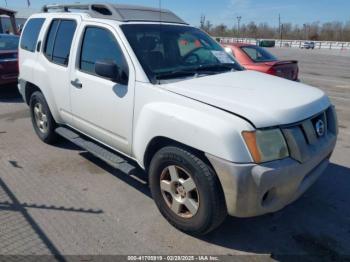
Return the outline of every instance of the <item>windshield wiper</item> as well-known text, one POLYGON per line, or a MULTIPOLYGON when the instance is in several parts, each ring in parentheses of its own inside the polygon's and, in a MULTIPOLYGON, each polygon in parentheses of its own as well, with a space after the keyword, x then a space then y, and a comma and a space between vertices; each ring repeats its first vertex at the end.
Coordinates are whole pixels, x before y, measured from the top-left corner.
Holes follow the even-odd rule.
POLYGON ((193 69, 194 70, 198 72, 208 71, 211 72, 229 71, 236 70, 235 65, 236 64, 230 63, 217 63, 219 64, 215 64, 201 65, 193 69))
POLYGON ((159 73, 158 73, 153 77, 152 81, 154 84, 159 83, 159 80, 166 79, 171 79, 190 76, 195 76, 199 74, 212 74, 218 72, 229 71, 236 70, 235 65, 236 64, 228 63, 222 63, 218 64, 214 64, 202 65, 196 67, 186 68, 181 69, 167 72, 159 73))
POLYGON ((168 72, 160 73, 159 73, 154 76, 154 81, 152 82, 157 82, 157 80, 166 79, 171 79, 180 77, 193 76, 197 74, 195 71, 191 70, 185 70, 181 69, 183 70, 176 70, 168 72))

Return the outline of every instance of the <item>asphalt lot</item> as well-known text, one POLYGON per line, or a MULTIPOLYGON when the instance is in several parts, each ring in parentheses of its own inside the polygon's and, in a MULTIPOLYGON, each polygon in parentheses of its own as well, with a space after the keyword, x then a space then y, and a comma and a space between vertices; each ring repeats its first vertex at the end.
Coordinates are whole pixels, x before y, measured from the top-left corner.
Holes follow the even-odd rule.
POLYGON ((145 176, 141 173, 136 176, 127 176, 109 167, 89 154, 63 140, 55 146, 48 146, 39 141, 32 128, 27 107, 20 98, 14 87, 0 90, 0 254, 22 255, 27 254, 87 255, 140 254, 210 254, 214 255, 239 254, 259 254, 279 260, 287 260, 286 255, 321 255, 326 259, 339 259, 342 254, 350 255, 350 206, 349 202, 350 178, 350 52, 322 50, 275 49, 271 51, 282 58, 300 60, 301 81, 320 87, 329 94, 338 111, 340 134, 337 146, 328 169, 315 185, 300 199, 280 212, 250 219, 228 218, 218 230, 204 237, 196 238, 177 231, 164 220, 157 210, 150 195, 145 176))

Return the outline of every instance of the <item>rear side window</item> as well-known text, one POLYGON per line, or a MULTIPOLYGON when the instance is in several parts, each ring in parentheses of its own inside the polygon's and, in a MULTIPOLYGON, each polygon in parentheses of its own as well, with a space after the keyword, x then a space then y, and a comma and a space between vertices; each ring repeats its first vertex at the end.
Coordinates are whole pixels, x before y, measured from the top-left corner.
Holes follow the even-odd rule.
POLYGON ((96 27, 87 27, 85 31, 84 37, 81 50, 80 62, 79 69, 83 71, 91 74, 95 74, 95 65, 96 61, 101 60, 106 60, 115 62, 120 68, 123 68, 125 64, 126 64, 121 50, 113 34, 109 31, 105 29, 96 27))
POLYGON ((72 20, 63 20, 57 19, 52 22, 50 26, 49 32, 48 32, 44 49, 44 53, 47 58, 51 61, 58 64, 62 65, 67 66, 69 61, 69 56, 73 37, 75 32, 76 26, 76 22, 72 20))
POLYGON ((20 47, 25 50, 29 51, 34 52, 40 31, 45 20, 44 18, 31 18, 27 23, 22 34, 22 37, 20 47))
POLYGON ((255 62, 268 62, 275 61, 278 59, 275 57, 264 49, 260 47, 254 46, 244 46, 240 48, 255 62))
POLYGON ((47 36, 46 45, 45 43, 44 51, 45 55, 51 59, 52 59, 52 54, 55 37, 56 33, 58 28, 59 20, 54 20, 51 25, 50 28, 49 32, 47 36))

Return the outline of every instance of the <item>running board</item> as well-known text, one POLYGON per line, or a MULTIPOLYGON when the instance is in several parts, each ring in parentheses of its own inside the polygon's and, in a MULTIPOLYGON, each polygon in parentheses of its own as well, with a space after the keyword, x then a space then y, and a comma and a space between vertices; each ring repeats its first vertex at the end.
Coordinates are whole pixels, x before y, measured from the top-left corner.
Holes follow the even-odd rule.
POLYGON ((59 127, 55 129, 56 133, 61 136, 78 146, 87 151, 96 157, 102 160, 111 166, 129 175, 133 173, 136 169, 136 166, 132 165, 125 159, 121 157, 117 154, 101 146, 95 142, 91 140, 86 139, 82 137, 77 133, 67 128, 63 127, 59 127))

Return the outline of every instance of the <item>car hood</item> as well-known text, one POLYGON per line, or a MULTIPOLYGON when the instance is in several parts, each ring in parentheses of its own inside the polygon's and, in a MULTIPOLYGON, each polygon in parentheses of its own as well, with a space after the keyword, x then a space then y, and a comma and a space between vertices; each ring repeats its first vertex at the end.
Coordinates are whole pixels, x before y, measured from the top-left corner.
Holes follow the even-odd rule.
POLYGON ((161 87, 169 91, 224 110, 240 116, 248 120, 257 128, 269 127, 288 124, 295 123, 308 118, 320 112, 330 106, 330 102, 328 98, 321 90, 304 84, 291 81, 261 73, 252 71, 239 71, 226 73, 174 82, 160 85, 161 87))

